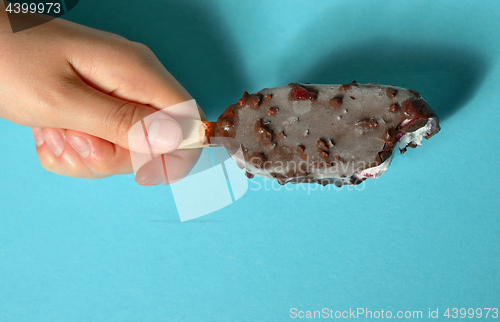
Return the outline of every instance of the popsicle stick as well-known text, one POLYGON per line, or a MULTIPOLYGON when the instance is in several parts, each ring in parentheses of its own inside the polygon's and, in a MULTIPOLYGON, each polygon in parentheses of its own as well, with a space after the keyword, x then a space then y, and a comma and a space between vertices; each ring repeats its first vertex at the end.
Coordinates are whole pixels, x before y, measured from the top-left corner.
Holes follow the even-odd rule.
POLYGON ((177 119, 177 121, 180 125, 183 131, 183 140, 178 148, 179 149, 192 149, 208 147, 213 147, 222 146, 221 142, 210 142, 210 139, 214 137, 215 127, 216 123, 214 122, 204 121, 192 119, 177 119))

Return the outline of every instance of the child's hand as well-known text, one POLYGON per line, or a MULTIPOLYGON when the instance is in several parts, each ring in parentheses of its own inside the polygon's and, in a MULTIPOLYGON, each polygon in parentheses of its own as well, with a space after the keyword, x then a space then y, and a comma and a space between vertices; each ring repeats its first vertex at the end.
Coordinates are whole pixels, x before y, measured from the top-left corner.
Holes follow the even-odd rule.
MULTIPOLYGON (((129 150, 149 154, 148 148, 141 139, 128 141, 128 132, 131 126, 146 116, 166 107, 192 99, 188 92, 175 80, 146 46, 106 32, 96 30, 59 19, 25 31, 12 34, 5 10, 0 15, 0 117, 19 124, 32 127, 39 159, 44 168, 58 174, 75 177, 96 178, 133 172, 129 150)), ((177 122, 163 113, 157 114, 163 114, 159 123, 159 134, 150 141, 156 153, 166 153, 174 151, 182 141, 182 132, 177 122)), ((168 155, 169 178, 171 182, 184 176, 191 169, 200 153, 196 151, 177 151, 168 155)), ((143 184, 165 183, 162 178, 137 175, 136 180, 143 184)))

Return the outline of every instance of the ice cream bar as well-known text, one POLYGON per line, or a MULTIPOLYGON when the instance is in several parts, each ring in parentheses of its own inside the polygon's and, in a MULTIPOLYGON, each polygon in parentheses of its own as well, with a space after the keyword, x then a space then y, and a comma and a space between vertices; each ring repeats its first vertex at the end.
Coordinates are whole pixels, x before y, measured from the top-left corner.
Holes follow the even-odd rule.
POLYGON ((367 178, 376 178, 386 171, 396 151, 405 152, 407 147, 415 147, 421 144, 422 138, 428 139, 440 130, 438 117, 418 92, 391 85, 387 86, 372 83, 359 85, 355 81, 349 84, 337 85, 324 85, 291 83, 286 86, 264 89, 253 94, 244 93, 242 98, 235 104, 229 106, 216 122, 215 136, 233 138, 241 144, 247 177, 251 178, 255 175, 275 179, 281 184, 292 183, 304 183, 334 184, 338 186, 359 184, 367 178))

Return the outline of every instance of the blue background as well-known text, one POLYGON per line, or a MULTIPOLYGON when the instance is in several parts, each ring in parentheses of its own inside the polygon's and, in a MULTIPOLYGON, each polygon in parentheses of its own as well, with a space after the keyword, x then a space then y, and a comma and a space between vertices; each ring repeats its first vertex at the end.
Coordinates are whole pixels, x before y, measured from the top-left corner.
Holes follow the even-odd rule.
POLYGON ((421 310, 426 318, 429 308, 443 314, 446 308, 500 307, 500 221, 498 180, 500 97, 500 4, 496 1, 229 1, 108 1, 86 0, 81 2, 64 18, 146 43, 213 120, 246 90, 250 92, 294 82, 328 83, 363 82, 393 83, 418 90, 441 117, 442 131, 422 146, 396 158, 388 172, 377 180, 368 180, 363 190, 348 189, 307 192, 307 185, 290 191, 255 189, 266 182, 258 178, 242 198, 226 208, 196 220, 179 223, 170 187, 139 187, 130 175, 92 181, 61 177, 44 171, 37 161, 34 141, 29 129, 0 120, 1 151, 0 172, 0 321, 290 321, 290 309, 307 310, 365 308, 372 310, 421 310))

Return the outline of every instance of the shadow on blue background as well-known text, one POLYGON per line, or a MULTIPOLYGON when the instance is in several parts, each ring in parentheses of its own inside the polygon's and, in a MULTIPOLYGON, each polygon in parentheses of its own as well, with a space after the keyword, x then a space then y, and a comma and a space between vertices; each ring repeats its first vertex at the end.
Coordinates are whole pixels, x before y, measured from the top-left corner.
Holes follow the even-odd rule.
POLYGON ((330 83, 334 80, 343 83, 349 83, 354 79, 361 83, 373 82, 383 84, 394 84, 401 87, 416 89, 428 101, 442 120, 452 115, 472 97, 489 71, 490 65, 489 59, 479 52, 475 52, 465 45, 453 47, 437 44, 413 42, 396 42, 385 39, 365 42, 335 51, 325 56, 325 60, 319 62, 305 75, 296 77, 304 82, 317 83, 330 83))
POLYGON ((228 106, 234 103, 247 88, 245 69, 242 65, 237 48, 231 35, 221 19, 221 13, 208 3, 188 1, 129 2, 125 5, 117 7, 112 0, 87 5, 86 10, 74 10, 65 17, 73 21, 100 29, 117 33, 131 40, 142 42, 150 47, 171 74, 188 90, 205 112, 208 118, 214 120, 228 106), (113 18, 108 16, 113 12, 113 18), (92 10, 99 7, 98 11, 92 10))

